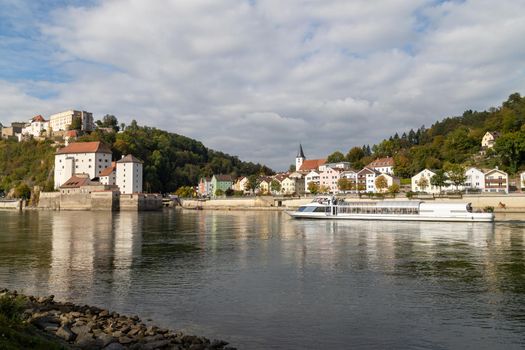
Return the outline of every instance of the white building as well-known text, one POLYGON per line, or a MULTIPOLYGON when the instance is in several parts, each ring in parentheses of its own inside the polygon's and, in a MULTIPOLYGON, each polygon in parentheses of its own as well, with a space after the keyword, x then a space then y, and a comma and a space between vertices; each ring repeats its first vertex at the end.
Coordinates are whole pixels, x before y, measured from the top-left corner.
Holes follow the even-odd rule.
POLYGON ((101 184, 106 185, 116 185, 116 162, 112 162, 111 166, 107 167, 108 168, 103 169, 99 176, 100 182, 101 184))
POLYGON ((340 173, 342 172, 342 168, 338 168, 327 166, 323 166, 324 170, 319 172, 320 178, 320 186, 328 189, 329 193, 339 193, 338 182, 340 178, 340 173))
POLYGON ((87 142, 71 143, 65 147, 57 150, 55 157, 54 182, 55 189, 57 189, 75 174, 86 174, 92 179, 99 176, 102 171, 111 165, 112 153, 110 148, 104 144, 98 141, 96 142, 87 142))
POLYGON ((310 193, 310 191, 308 189, 308 185, 311 181, 319 186, 320 184, 320 175, 318 172, 314 171, 310 171, 305 177, 305 182, 304 180, 305 186, 305 193, 310 193))
POLYGON ((468 169, 465 172, 466 179, 464 187, 467 189, 474 189, 483 191, 485 187, 485 176, 484 172, 476 168, 472 167, 468 169))
POLYGON ((487 133, 483 136, 481 144, 483 148, 492 148, 494 145, 496 140, 500 135, 498 132, 494 131, 492 132, 485 132, 487 133))
POLYGON ((21 132, 22 136, 32 136, 36 138, 41 136, 43 132, 47 132, 47 131, 49 127, 49 122, 44 119, 41 115, 37 115, 30 120, 28 124, 23 128, 21 132))
POLYGON ((88 131, 92 131, 94 128, 93 117, 92 113, 84 111, 71 110, 67 110, 50 116, 49 125, 52 130, 53 131, 68 130, 68 128, 72 123, 74 118, 79 118, 81 122, 81 130, 88 131))
POLYGON ((281 181, 281 194, 291 194, 296 193, 296 179, 292 178, 288 176, 281 181))
POLYGON ((239 177, 235 183, 233 185, 233 190, 236 191, 248 192, 247 187, 247 185, 249 181, 247 177, 243 176, 244 177, 239 177))
POLYGON ((484 192, 502 192, 509 193, 508 175, 507 173, 496 168, 489 171, 485 173, 485 185, 484 192))
POLYGON ((394 162, 393 158, 391 157, 387 157, 383 158, 379 158, 367 165, 367 168, 373 169, 381 173, 393 174, 394 162))
POLYGON ((525 189, 525 171, 520 174, 520 182, 519 186, 516 187, 520 188, 525 189))
POLYGON ((436 174, 429 169, 425 169, 420 172, 411 178, 411 192, 424 192, 436 194, 440 192, 439 187, 431 185, 431 178, 436 174))
POLYGON ((373 168, 365 167, 357 173, 357 183, 359 192, 370 192, 374 193, 376 190, 375 182, 377 175, 378 177, 381 173, 373 168))
POLYGON ((141 193, 143 185, 143 162, 135 157, 129 154, 124 156, 120 160, 116 162, 116 184, 119 188, 122 194, 126 194, 141 193))

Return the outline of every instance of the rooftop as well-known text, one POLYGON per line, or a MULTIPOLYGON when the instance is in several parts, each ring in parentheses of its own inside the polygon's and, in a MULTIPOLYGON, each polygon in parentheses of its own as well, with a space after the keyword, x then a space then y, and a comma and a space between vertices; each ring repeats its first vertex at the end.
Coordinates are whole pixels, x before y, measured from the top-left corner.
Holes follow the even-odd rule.
POLYGON ((319 166, 323 165, 326 163, 326 159, 314 159, 310 160, 304 160, 299 169, 296 169, 300 171, 305 171, 316 170, 320 167, 319 166))
POLYGON ((107 153, 112 154, 111 149, 105 144, 98 141, 93 142, 79 142, 71 143, 67 146, 58 150, 57 149, 57 154, 61 154, 84 153, 107 153))
POLYGON ((127 155, 122 157, 122 159, 118 160, 117 163, 142 163, 144 162, 130 154, 127 155))

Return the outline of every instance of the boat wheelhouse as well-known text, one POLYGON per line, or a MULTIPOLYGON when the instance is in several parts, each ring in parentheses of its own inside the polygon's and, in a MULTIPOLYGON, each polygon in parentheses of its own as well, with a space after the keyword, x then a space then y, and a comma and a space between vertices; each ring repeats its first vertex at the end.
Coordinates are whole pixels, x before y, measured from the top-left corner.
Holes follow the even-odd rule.
POLYGON ((409 221, 459 221, 482 222, 490 222, 494 221, 494 215, 490 213, 474 212, 470 203, 449 203, 437 202, 431 203, 415 200, 394 200, 372 201, 347 201, 330 197, 318 197, 311 203, 301 206, 294 212, 288 212, 293 218, 332 219, 365 220, 386 220, 409 221))

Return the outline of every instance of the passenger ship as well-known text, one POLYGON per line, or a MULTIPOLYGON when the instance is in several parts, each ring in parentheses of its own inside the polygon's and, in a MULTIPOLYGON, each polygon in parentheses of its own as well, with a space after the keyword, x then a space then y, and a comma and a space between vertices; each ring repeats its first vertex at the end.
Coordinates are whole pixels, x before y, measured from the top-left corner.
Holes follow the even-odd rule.
POLYGON ((310 203, 299 207, 297 211, 287 213, 294 218, 354 220, 382 220, 405 221, 478 222, 494 222, 494 213, 473 212, 472 207, 470 203, 431 203, 415 200, 394 200, 372 201, 347 201, 330 197, 317 197, 310 203))

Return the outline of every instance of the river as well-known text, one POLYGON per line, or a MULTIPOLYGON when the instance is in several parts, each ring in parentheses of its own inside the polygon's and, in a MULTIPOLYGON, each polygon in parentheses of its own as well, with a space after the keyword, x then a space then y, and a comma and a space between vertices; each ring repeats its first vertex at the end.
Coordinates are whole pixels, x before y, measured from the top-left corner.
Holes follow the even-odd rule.
POLYGON ((165 210, 161 212, 0 212, 0 286, 35 295, 54 295, 59 300, 99 306, 122 313, 135 314, 158 325, 212 338, 224 339, 240 349, 517 349, 525 346, 525 223, 512 219, 494 224, 478 223, 438 223, 295 221, 282 212, 200 211, 165 210))

